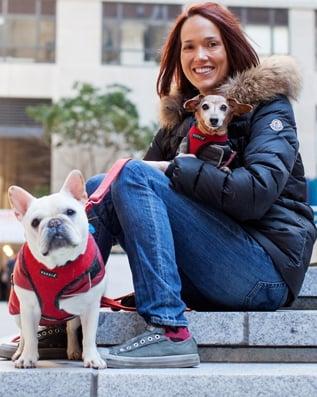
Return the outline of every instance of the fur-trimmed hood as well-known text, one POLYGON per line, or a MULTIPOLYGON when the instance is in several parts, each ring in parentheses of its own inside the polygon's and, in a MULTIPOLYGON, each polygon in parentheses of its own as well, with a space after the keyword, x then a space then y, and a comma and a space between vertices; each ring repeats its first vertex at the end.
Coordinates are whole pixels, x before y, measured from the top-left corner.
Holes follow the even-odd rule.
MULTIPOLYGON (((262 60, 262 62, 257 66, 236 74, 234 77, 230 78, 217 90, 216 94, 237 99, 240 103, 246 103, 255 106, 262 102, 268 101, 280 94, 285 95, 291 99, 297 100, 301 89, 301 77, 299 68, 294 58, 287 56, 272 56, 262 60)), ((183 107, 184 97, 177 92, 161 99, 160 110, 160 123, 163 128, 172 128, 183 120, 185 113, 183 107)))

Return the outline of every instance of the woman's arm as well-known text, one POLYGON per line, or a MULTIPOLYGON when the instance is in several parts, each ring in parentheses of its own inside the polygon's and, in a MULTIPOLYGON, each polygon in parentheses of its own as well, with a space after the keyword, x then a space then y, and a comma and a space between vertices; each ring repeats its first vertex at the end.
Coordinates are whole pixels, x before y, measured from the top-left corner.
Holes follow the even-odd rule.
POLYGON ((242 221, 261 218, 281 194, 290 175, 298 153, 298 142, 292 108, 286 97, 280 97, 271 102, 261 106, 254 112, 250 127, 250 139, 243 155, 244 166, 234 169, 232 173, 228 174, 207 163, 195 158, 177 158, 168 169, 166 173, 171 179, 176 190, 223 211, 235 218, 242 221), (273 120, 280 120, 283 128, 278 132, 274 127, 273 120))
POLYGON ((147 151, 143 159, 143 161, 154 168, 158 169, 164 173, 170 164, 170 162, 166 160, 166 156, 162 147, 162 142, 164 139, 163 135, 166 134, 166 130, 161 128, 157 133, 153 139, 148 150, 147 151))
POLYGON ((166 133, 165 129, 161 128, 154 137, 143 159, 145 160, 152 161, 161 161, 166 160, 162 146, 163 135, 166 133))

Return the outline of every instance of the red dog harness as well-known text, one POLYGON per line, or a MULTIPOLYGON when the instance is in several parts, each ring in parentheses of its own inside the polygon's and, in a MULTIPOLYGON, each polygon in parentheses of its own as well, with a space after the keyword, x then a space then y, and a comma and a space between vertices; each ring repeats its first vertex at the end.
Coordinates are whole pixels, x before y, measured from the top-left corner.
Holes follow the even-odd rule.
POLYGON ((190 129, 188 133, 188 153, 195 154, 195 155, 199 153, 203 147, 209 144, 220 144, 227 143, 228 139, 227 134, 225 134, 221 136, 214 134, 216 135, 208 135, 203 133, 198 129, 196 125, 193 125, 190 129))
MULTIPOLYGON (((35 291, 40 305, 42 314, 41 318, 40 325, 50 325, 67 321, 75 316, 59 308, 61 299, 66 299, 87 291, 102 281, 105 274, 105 267, 99 250, 95 242, 93 237, 89 235, 86 251, 75 260, 67 263, 63 266, 55 267, 52 271, 35 259, 26 242, 21 248, 14 268, 13 277, 13 284, 25 289, 35 291)), ((20 307, 18 298, 12 287, 9 300, 9 311, 11 315, 20 314, 20 307)))
POLYGON ((193 154, 198 158, 202 160, 210 163, 214 165, 219 168, 227 167, 231 164, 235 157, 237 153, 236 151, 232 150, 230 142, 226 133, 220 136, 216 134, 212 135, 205 134, 198 129, 196 125, 193 125, 189 130, 188 134, 183 140, 180 146, 184 145, 185 153, 193 154))

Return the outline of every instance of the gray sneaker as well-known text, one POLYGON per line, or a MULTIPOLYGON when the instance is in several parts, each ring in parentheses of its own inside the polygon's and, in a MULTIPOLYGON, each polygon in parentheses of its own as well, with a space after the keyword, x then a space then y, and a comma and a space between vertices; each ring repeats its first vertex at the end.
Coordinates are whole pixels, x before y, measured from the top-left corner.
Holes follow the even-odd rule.
POLYGON ((112 348, 105 354, 101 353, 103 358, 106 360, 108 368, 171 368, 194 367, 200 365, 200 359, 196 342, 192 336, 184 341, 174 342, 164 335, 165 331, 164 328, 156 327, 149 325, 144 333, 131 339, 127 342, 118 346, 112 348))

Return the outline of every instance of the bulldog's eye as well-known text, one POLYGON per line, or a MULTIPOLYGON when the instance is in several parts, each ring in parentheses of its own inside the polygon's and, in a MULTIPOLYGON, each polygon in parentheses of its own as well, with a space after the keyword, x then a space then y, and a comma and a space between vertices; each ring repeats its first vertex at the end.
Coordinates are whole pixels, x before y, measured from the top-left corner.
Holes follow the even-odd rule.
POLYGON ((40 219, 36 218, 32 220, 31 225, 33 228, 37 228, 38 227, 40 223, 40 219))
POLYGON ((66 211, 66 215, 71 216, 75 214, 76 212, 72 209, 67 209, 66 211))
POLYGON ((202 107, 203 110, 208 110, 209 108, 208 104, 203 104, 202 107))
POLYGON ((227 110, 227 106, 223 104, 223 105, 220 106, 220 110, 224 112, 227 110))

